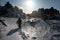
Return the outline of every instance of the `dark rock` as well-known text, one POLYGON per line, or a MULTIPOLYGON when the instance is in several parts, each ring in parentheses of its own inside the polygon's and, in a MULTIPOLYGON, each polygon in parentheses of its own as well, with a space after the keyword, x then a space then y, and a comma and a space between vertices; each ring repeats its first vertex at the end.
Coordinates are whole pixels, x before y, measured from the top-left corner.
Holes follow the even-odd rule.
POLYGON ((37 39, 37 37, 32 37, 32 39, 37 39))

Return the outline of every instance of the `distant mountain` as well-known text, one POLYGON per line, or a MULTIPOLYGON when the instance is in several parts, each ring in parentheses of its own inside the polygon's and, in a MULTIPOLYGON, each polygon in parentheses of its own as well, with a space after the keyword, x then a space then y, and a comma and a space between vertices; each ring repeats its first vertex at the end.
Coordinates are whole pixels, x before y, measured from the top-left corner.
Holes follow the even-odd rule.
POLYGON ((44 8, 39 8, 36 12, 36 10, 31 13, 33 14, 28 14, 29 17, 35 17, 33 18, 37 17, 35 18, 41 18, 45 20, 59 20, 60 19, 60 15, 59 10, 58 10, 53 7, 49 8, 46 9, 44 8))
POLYGON ((17 6, 13 7, 8 1, 4 6, 0 6, 0 16, 7 17, 20 17, 25 18, 25 16, 26 18, 25 13, 23 13, 23 10, 18 8, 17 6))

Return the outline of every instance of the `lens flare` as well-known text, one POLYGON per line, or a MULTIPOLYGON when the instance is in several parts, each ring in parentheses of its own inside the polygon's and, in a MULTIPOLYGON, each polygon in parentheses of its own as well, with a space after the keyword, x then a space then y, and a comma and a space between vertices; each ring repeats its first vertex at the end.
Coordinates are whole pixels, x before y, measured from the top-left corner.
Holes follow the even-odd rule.
POLYGON ((33 9, 34 6, 34 2, 30 0, 26 1, 26 7, 30 9, 33 9))

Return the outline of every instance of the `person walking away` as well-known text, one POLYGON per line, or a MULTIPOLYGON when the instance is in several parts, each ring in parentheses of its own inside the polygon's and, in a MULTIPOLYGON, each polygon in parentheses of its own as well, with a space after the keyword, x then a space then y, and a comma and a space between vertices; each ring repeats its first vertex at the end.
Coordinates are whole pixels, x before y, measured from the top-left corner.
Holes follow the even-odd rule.
POLYGON ((21 34, 22 30, 21 26, 22 22, 21 18, 20 17, 17 21, 18 29, 19 29, 21 34))

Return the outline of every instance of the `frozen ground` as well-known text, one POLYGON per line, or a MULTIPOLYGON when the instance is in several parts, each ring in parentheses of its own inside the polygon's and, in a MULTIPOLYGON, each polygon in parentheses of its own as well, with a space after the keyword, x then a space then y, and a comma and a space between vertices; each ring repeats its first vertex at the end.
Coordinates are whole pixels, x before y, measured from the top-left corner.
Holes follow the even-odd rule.
MULTIPOLYGON (((50 37, 55 33, 59 33, 55 31, 57 30, 52 31, 54 30, 52 29, 51 28, 52 25, 49 25, 47 22, 51 23, 50 24, 54 21, 49 21, 45 22, 44 20, 38 19, 40 21, 36 22, 36 23, 34 27, 33 27, 27 22, 25 21, 28 19, 23 19, 22 26, 22 31, 26 34, 24 35, 28 38, 23 40, 26 40, 49 40, 54 37, 50 37)), ((13 30, 18 28, 17 23, 16 25, 17 18, 5 18, 5 21, 4 21, 7 25, 8 26, 4 29, 5 30, 0 33, 2 33, 1 36, 2 34, 1 40, 22 40, 24 39, 21 37, 23 36, 18 34, 20 34, 19 31, 20 30, 16 30, 16 32, 10 33, 12 34, 7 36, 7 34, 11 32, 11 30, 13 30)), ((54 22, 56 23, 56 21, 54 22)), ((33 20, 33 19, 32 18, 32 20, 33 20)), ((59 23, 60 23, 60 22, 59 21, 59 23)), ((57 25, 58 24, 56 24, 56 25, 57 25)), ((54 40, 55 40, 55 39, 54 38, 54 40)), ((56 40, 57 40, 57 39, 56 38, 56 40)), ((58 38, 58 40, 59 40, 59 39, 58 38)))

